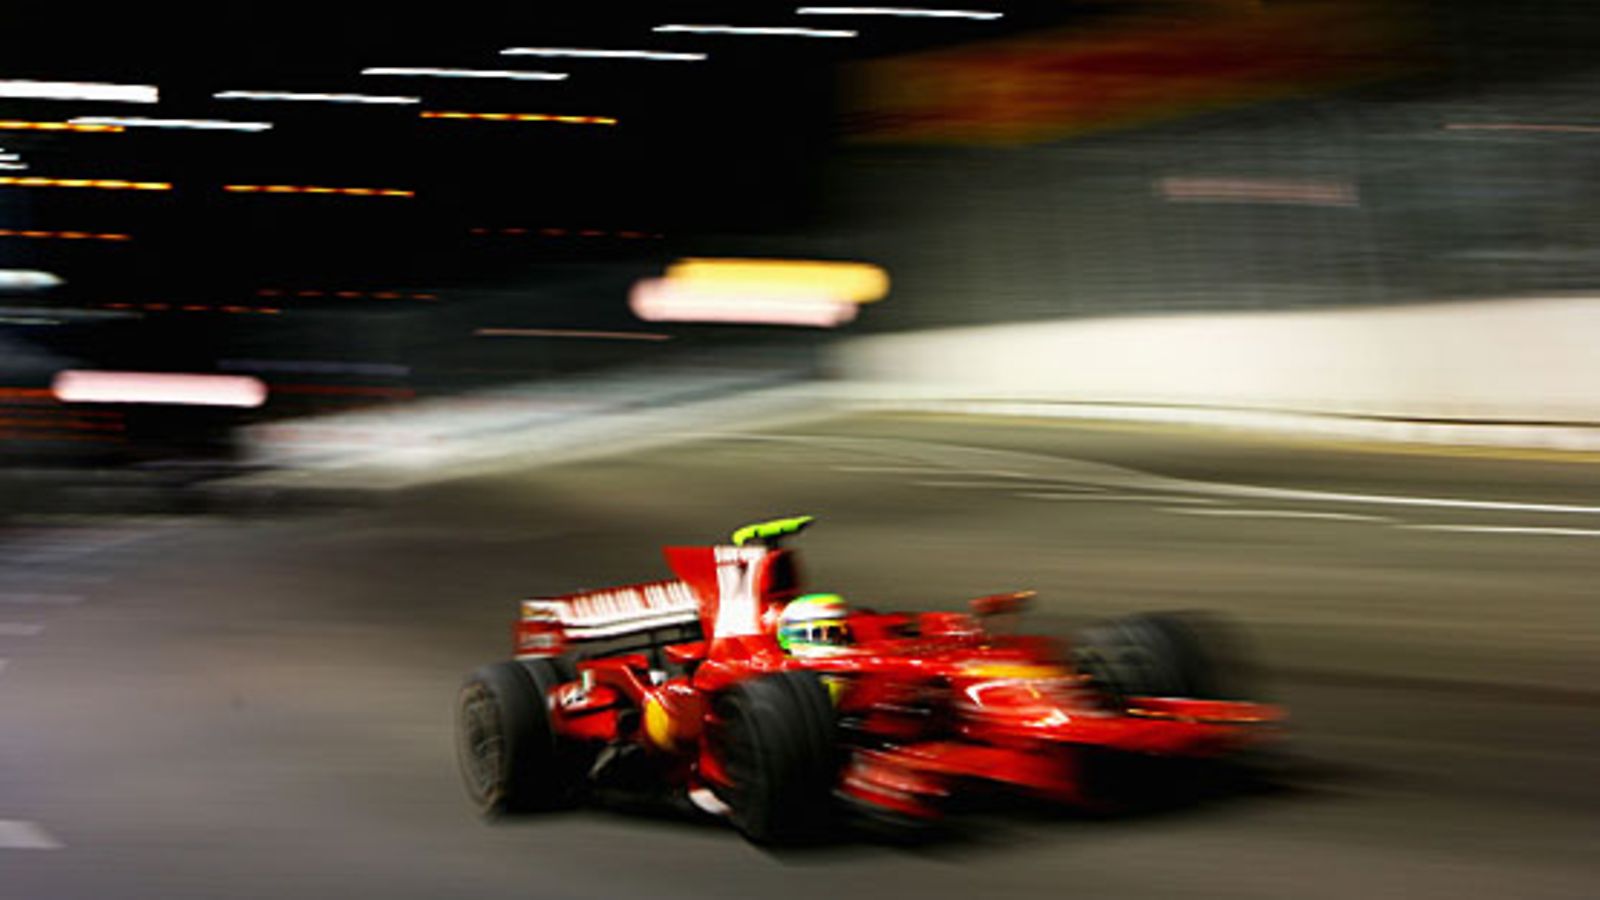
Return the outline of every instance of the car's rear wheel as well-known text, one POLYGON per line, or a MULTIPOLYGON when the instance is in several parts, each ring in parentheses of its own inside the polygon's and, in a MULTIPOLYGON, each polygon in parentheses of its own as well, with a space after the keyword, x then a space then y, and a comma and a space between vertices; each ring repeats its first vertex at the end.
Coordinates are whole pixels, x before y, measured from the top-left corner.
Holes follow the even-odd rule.
POLYGON ((833 793, 841 756, 834 713, 827 689, 816 673, 795 671, 769 675, 737 684, 716 699, 709 740, 727 783, 714 787, 719 798, 729 807, 731 820, 748 838, 759 843, 788 843, 816 838, 833 811, 833 793))
POLYGON ((552 690, 575 677, 571 662, 560 658, 499 662, 482 667, 465 681, 458 695, 456 732, 458 759, 468 795, 484 815, 491 816, 556 808, 570 803, 581 790, 583 774, 579 750, 556 734, 551 723, 548 700, 552 690))
POLYGON ((1215 616, 1187 612, 1137 614, 1101 622, 1082 630, 1072 645, 1074 665, 1116 703, 1129 696, 1150 696, 1219 699, 1237 695, 1244 677, 1237 641, 1215 616))

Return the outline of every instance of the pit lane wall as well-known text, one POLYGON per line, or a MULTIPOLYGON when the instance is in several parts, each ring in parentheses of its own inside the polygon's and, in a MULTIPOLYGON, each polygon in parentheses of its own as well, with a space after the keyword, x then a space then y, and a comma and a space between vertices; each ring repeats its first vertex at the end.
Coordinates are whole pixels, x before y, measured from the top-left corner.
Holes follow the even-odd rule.
POLYGON ((1394 440, 1600 450, 1600 297, 1548 297, 1332 310, 1152 315, 944 329, 861 338, 840 347, 838 362, 856 400, 869 406, 944 411, 1175 421, 1394 440))

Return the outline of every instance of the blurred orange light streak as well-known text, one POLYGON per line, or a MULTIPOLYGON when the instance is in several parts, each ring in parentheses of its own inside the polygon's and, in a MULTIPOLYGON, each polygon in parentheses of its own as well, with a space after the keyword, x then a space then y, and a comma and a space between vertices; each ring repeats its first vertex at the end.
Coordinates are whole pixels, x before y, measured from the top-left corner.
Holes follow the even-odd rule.
POLYGON ((134 182, 117 179, 65 179, 34 177, 0 177, 0 186, 86 188, 117 190, 166 191, 172 188, 171 183, 159 182, 134 182))
POLYGON ((131 240, 131 236, 126 234, 110 233, 92 233, 73 231, 51 231, 0 229, 0 237, 47 238, 52 238, 72 240, 81 240, 126 241, 131 240))
POLYGON ((224 191, 238 193, 272 193, 297 194, 301 193, 358 196, 375 196, 415 198, 415 191, 397 189, 351 188, 315 186, 267 185, 229 184, 223 186, 224 191))
POLYGON ((1169 177, 1160 179, 1158 189, 1162 196, 1170 201, 1195 202, 1269 203, 1352 207, 1360 204, 1355 186, 1347 182, 1273 178, 1169 177))
POLYGON ((0 418, 0 427, 8 427, 32 430, 68 430, 91 431, 125 431, 125 426, 121 422, 107 421, 76 421, 72 420, 54 421, 45 421, 25 419, 14 419, 0 418))
POLYGON ((609 117, 542 114, 496 113, 483 113, 448 111, 424 111, 420 113, 421 118, 442 119, 504 121, 526 121, 553 122, 569 124, 617 125, 619 120, 609 117))
POLYGON ((539 337, 649 341, 664 341, 672 339, 670 335, 648 332, 624 331, 600 331, 560 329, 512 328, 480 328, 474 331, 475 336, 486 337, 539 337))
POLYGON ((28 121, 20 120, 0 120, 0 129, 13 130, 65 131, 76 132, 120 133, 126 130, 124 126, 108 125, 78 124, 65 122, 28 121))

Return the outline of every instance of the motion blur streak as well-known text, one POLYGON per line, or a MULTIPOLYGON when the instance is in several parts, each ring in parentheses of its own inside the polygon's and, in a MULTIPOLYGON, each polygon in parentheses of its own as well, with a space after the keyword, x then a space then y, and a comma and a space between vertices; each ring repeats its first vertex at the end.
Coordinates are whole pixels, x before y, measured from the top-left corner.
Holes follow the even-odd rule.
POLYGON ((7 161, 3 162, 0 162, 0 169, 13 170, 24 170, 28 168, 27 164, 16 162, 7 161))
POLYGON ((746 26, 679 24, 664 24, 651 30, 660 33, 679 33, 801 37, 816 38, 853 38, 858 36, 858 32, 852 30, 820 29, 780 26, 746 26))
POLYGON ((496 113, 441 111, 425 111, 419 114, 422 118, 433 119, 480 120, 495 121, 524 121, 555 122, 569 124, 583 124, 616 125, 618 120, 614 118, 595 116, 583 116, 540 114, 496 113))
POLYGON ((330 297, 340 299, 407 299, 429 301, 439 300, 437 294, 394 291, 377 291, 373 292, 352 290, 294 289, 263 288, 256 291, 256 295, 262 297, 278 297, 291 296, 301 298, 317 298, 330 297))
POLYGON ((565 329, 505 328, 479 328, 474 331, 474 336, 489 337, 540 337, 650 341, 664 341, 672 339, 670 335, 647 332, 621 331, 600 331, 565 329))
POLYGON ((362 70, 361 74, 368 75, 441 77, 460 78, 494 78, 516 80, 555 81, 564 80, 569 77, 568 73, 529 71, 484 70, 444 68, 408 67, 371 67, 362 70))
POLYGON ((663 233, 653 233, 636 230, 620 230, 616 231, 589 228, 579 229, 548 227, 533 229, 521 227, 490 228, 486 227, 471 227, 468 232, 475 235, 491 235, 520 236, 537 235, 543 237, 611 237, 629 240, 644 239, 664 239, 663 233))
POLYGON ((88 188, 114 190, 168 191, 172 188, 171 183, 161 182, 135 182, 113 179, 64 179, 37 177, 0 177, 0 186, 39 187, 88 188))
POLYGON ((1590 126, 1555 124, 1516 123, 1450 123, 1445 126, 1446 130, 1459 131, 1498 131, 1564 133, 1600 133, 1600 126, 1590 126))
POLYGON ((130 85, 92 82, 66 82, 15 80, 0 80, 0 97, 26 99, 39 99, 155 103, 159 101, 158 87, 146 85, 130 85))
POLYGON ((815 297, 841 303, 864 303, 879 300, 888 293, 889 277, 882 268, 867 263, 799 260, 688 258, 674 264, 667 270, 667 278, 677 283, 749 291, 770 295, 815 297))
POLYGON ((1158 181, 1158 193, 1169 201, 1184 202, 1276 203, 1305 205, 1353 207, 1359 205, 1357 189, 1349 182, 1269 178, 1192 178, 1170 177, 1158 181))
POLYGON ((773 293, 761 294, 758 289, 733 283, 709 284, 679 281, 669 278, 643 279, 635 283, 630 295, 630 309, 644 321, 764 324, 832 328, 851 321, 857 316, 858 304, 796 292, 792 289, 775 289, 773 293))
POLYGON ((195 130, 218 130, 248 132, 257 132, 269 130, 273 127, 272 123, 264 122, 246 122, 222 120, 187 119, 166 119, 135 117, 81 117, 69 120, 69 124, 128 127, 141 127, 195 130))
POLYGON ((296 384, 275 384, 272 388, 273 394, 286 394, 336 396, 373 397, 387 399, 403 400, 415 398, 417 392, 408 388, 394 388, 342 385, 296 384))
POLYGON ((952 18, 989 21, 1002 18, 1004 13, 993 11, 983 11, 894 7, 801 7, 795 11, 802 15, 869 15, 938 18, 952 18))
POLYGON ((304 360, 224 359, 217 363, 221 369, 237 371, 282 372, 303 372, 323 374, 349 374, 392 377, 404 377, 411 374, 411 367, 396 364, 335 361, 304 360))
POLYGON ((356 196, 415 197, 415 191, 398 189, 357 188, 314 186, 268 185, 228 184, 223 186, 224 191, 236 193, 307 194, 356 196))
POLYGON ((63 279, 53 273, 37 270, 7 269, 0 269, 0 289, 19 290, 47 288, 57 286, 64 283, 63 279))
POLYGON ((0 120, 0 130, 27 130, 85 132, 114 133, 124 132, 125 128, 118 126, 108 126, 75 124, 68 122, 34 121, 17 120, 0 120))
POLYGON ((75 231, 52 231, 0 229, 0 237, 16 237, 40 239, 121 241, 131 240, 131 236, 127 234, 115 233, 94 233, 75 231))
POLYGON ((217 99, 242 100, 317 102, 360 104, 413 105, 421 102, 421 97, 388 95, 374 95, 343 93, 287 92, 243 91, 236 90, 214 93, 213 97, 217 99))
POLYGON ((625 59, 656 61, 702 61, 708 58, 707 53, 633 50, 617 50, 574 48, 536 48, 514 47, 500 51, 502 55, 520 55, 541 57, 574 58, 625 59))
POLYGON ((142 372, 63 370, 53 379, 52 390, 58 401, 69 403, 139 403, 253 408, 261 406, 267 399, 267 388, 261 380, 248 376, 142 372))

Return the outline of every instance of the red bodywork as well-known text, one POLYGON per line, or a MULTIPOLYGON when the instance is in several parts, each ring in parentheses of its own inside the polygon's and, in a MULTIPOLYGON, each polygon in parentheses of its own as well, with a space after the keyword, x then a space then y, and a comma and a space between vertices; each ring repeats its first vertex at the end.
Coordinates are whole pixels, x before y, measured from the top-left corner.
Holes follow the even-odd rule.
POLYGON ((1063 648, 1046 638, 1000 635, 986 623, 1018 610, 1026 595, 1000 595, 973 600, 973 614, 856 612, 849 620, 854 644, 834 655, 801 659, 785 654, 772 634, 775 612, 800 592, 798 570, 791 548, 667 547, 666 557, 679 579, 524 602, 514 641, 518 657, 533 658, 577 652, 579 679, 552 690, 548 699, 556 733, 582 742, 639 748, 669 785, 695 794, 726 781, 705 728, 717 694, 739 681, 793 668, 819 672, 831 689, 848 755, 837 786, 840 794, 872 810, 919 818, 938 816, 945 800, 972 786, 1002 787, 1061 803, 1092 804, 1084 761, 1107 752, 1145 756, 1202 758, 1222 755, 1274 737, 1284 716, 1277 707, 1247 702, 1133 696, 1114 706, 1068 663, 1063 648), (603 642, 656 636, 666 632, 702 639, 646 643, 645 652, 604 652, 603 642))

